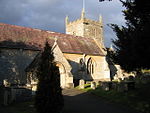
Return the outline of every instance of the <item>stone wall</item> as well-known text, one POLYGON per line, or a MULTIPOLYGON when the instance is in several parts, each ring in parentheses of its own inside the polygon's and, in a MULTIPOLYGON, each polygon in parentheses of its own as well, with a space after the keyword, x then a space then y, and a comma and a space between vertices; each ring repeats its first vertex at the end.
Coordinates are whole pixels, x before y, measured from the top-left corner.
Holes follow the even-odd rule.
POLYGON ((1 53, 0 54, 0 83, 1 85, 4 79, 8 79, 9 82, 13 84, 19 83, 21 84, 25 84, 26 82, 25 70, 27 66, 31 63, 35 56, 37 55, 38 51, 25 50, 19 49, 12 49, 0 48, 1 53))
POLYGON ((82 19, 79 19, 75 21, 71 22, 68 22, 66 25, 66 34, 70 34, 73 35, 86 37, 96 39, 98 39, 102 46, 103 44, 103 40, 104 42, 103 37, 103 32, 102 23, 98 21, 94 21, 86 18, 82 19))
POLYGON ((68 61, 67 60, 64 56, 62 52, 57 44, 55 46, 55 43, 53 47, 55 48, 53 50, 55 59, 54 59, 57 64, 58 68, 59 66, 60 78, 60 83, 62 88, 69 88, 74 87, 73 80, 73 76, 71 72, 72 68, 68 61))
POLYGON ((69 62, 72 67, 72 71, 71 71, 75 79, 93 80, 97 81, 102 80, 108 80, 106 81, 110 80, 110 71, 108 65, 108 64, 105 59, 105 56, 96 56, 90 55, 74 54, 69 54, 65 53, 64 55, 69 62), (92 59, 93 61, 94 69, 94 73, 90 75, 88 74, 87 73, 87 64, 89 59, 92 59), (84 59, 85 67, 85 73, 83 70, 81 74, 80 67, 81 69, 80 59, 84 59), (82 75, 83 74, 85 75, 82 75))
POLYGON ((84 32, 83 31, 83 20, 77 19, 79 20, 73 21, 75 22, 70 22, 70 23, 66 25, 66 34, 69 34, 79 36, 83 36, 84 32))
POLYGON ((27 101, 32 99, 32 91, 31 90, 24 87, 17 87, 19 86, 13 87, 8 87, 0 86, 0 107, 2 105, 6 106, 13 103, 14 102, 22 102, 27 101))

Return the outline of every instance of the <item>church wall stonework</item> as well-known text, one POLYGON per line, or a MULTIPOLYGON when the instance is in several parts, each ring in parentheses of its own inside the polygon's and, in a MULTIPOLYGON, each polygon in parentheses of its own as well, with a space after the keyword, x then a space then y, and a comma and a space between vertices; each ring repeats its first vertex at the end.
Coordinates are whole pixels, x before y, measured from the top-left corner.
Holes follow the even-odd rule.
POLYGON ((77 21, 71 22, 70 23, 66 25, 66 34, 69 34, 79 36, 83 36, 84 35, 83 28, 83 23, 82 25, 83 21, 84 20, 80 20, 78 19, 77 21))
POLYGON ((97 39, 102 46, 104 42, 102 41, 104 41, 103 38, 103 27, 101 21, 94 21, 86 18, 82 18, 80 19, 79 19, 75 21, 66 23, 66 34, 69 34, 77 36, 81 36, 86 38, 90 38, 97 39))
POLYGON ((110 80, 110 71, 108 67, 108 65, 106 61, 104 56, 100 56, 88 55, 78 54, 74 54, 64 53, 64 55, 69 62, 72 67, 73 67, 72 69, 72 73, 75 79, 79 79, 92 80, 97 80, 95 81, 102 80, 110 80), (94 63, 93 62, 94 68, 93 66, 94 70, 94 73, 93 73, 90 75, 89 76, 87 72, 88 68, 87 70, 88 66, 88 60, 91 59, 92 59, 94 63), (80 72, 81 63, 80 65, 80 59, 84 59, 85 66, 85 70, 84 75, 81 75, 80 72))
POLYGON ((38 51, 34 51, 18 49, 7 49, 1 48, 0 51, 1 51, 0 54, 0 66, 1 64, 0 69, 0 84, 2 84, 4 79, 8 79, 9 82, 14 84, 20 82, 18 83, 25 84, 26 82, 26 78, 25 71, 26 67, 30 64, 36 55, 37 55, 38 51))
POLYGON ((64 53, 65 58, 67 59, 71 66, 72 67, 73 67, 71 71, 74 77, 74 79, 80 79, 79 73, 79 69, 80 65, 79 63, 81 58, 83 58, 83 55, 81 54, 74 54, 64 53))
POLYGON ((95 81, 100 81, 98 80, 102 81, 106 81, 105 80, 109 81, 110 79, 110 71, 108 65, 108 64, 105 59, 105 56, 99 56, 87 55, 86 58, 86 65, 88 63, 88 59, 92 58, 90 59, 92 59, 94 63, 94 68, 95 66, 94 71, 94 73, 92 75, 95 81))
POLYGON ((62 52, 57 44, 55 45, 54 43, 54 47, 53 51, 55 59, 54 60, 56 61, 58 68, 59 66, 60 75, 60 79, 61 87, 63 88, 67 88, 74 87, 73 80, 73 76, 71 72, 72 68, 68 61, 67 60, 64 56, 62 52))

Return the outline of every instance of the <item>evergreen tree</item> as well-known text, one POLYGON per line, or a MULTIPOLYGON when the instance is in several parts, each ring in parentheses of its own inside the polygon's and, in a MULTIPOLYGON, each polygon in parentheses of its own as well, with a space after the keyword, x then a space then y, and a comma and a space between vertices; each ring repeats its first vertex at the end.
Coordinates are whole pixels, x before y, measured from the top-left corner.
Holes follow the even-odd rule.
POLYGON ((63 107, 63 98, 60 85, 60 76, 58 66, 57 68, 55 63, 54 62, 54 58, 52 50, 51 52, 51 48, 48 43, 47 41, 43 52, 42 53, 39 66, 37 72, 38 84, 36 93, 35 102, 35 106, 37 110, 38 113, 60 113, 63 107))
POLYGON ((126 26, 119 27, 118 25, 111 24, 113 25, 111 26, 115 32, 117 36, 117 39, 113 41, 116 51, 115 58, 114 60, 119 64, 120 64, 123 69, 128 72, 133 71, 139 71, 142 69, 150 69, 149 61, 150 55, 150 48, 149 44, 150 32, 149 25, 150 27, 150 4, 148 0, 128 0, 124 1, 121 1, 124 7, 125 5, 126 9, 126 10, 123 11, 123 13, 125 17, 126 22, 126 26))

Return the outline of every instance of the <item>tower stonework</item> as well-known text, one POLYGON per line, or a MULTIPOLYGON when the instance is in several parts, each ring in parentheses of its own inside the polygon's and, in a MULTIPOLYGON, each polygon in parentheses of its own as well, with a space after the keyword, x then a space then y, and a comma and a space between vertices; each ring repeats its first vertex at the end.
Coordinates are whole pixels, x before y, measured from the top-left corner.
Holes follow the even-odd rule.
POLYGON ((84 37, 91 38, 95 39, 101 46, 103 49, 104 45, 103 34, 103 30, 102 17, 100 16, 98 21, 96 21, 85 18, 85 13, 84 9, 82 9, 81 16, 80 18, 72 22, 70 22, 68 16, 66 18, 66 34, 72 34, 70 35, 80 36, 84 37))

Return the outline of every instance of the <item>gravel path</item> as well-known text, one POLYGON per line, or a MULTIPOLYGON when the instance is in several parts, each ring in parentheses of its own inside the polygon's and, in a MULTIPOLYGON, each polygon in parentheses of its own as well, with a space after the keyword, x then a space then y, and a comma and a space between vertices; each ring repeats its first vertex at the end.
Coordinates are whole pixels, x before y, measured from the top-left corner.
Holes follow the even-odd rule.
POLYGON ((128 108, 124 106, 111 103, 105 101, 99 97, 93 95, 89 93, 83 92, 77 89, 65 89, 67 90, 63 90, 64 100, 65 98, 65 104, 64 108, 63 113, 137 113, 131 109, 128 108))

